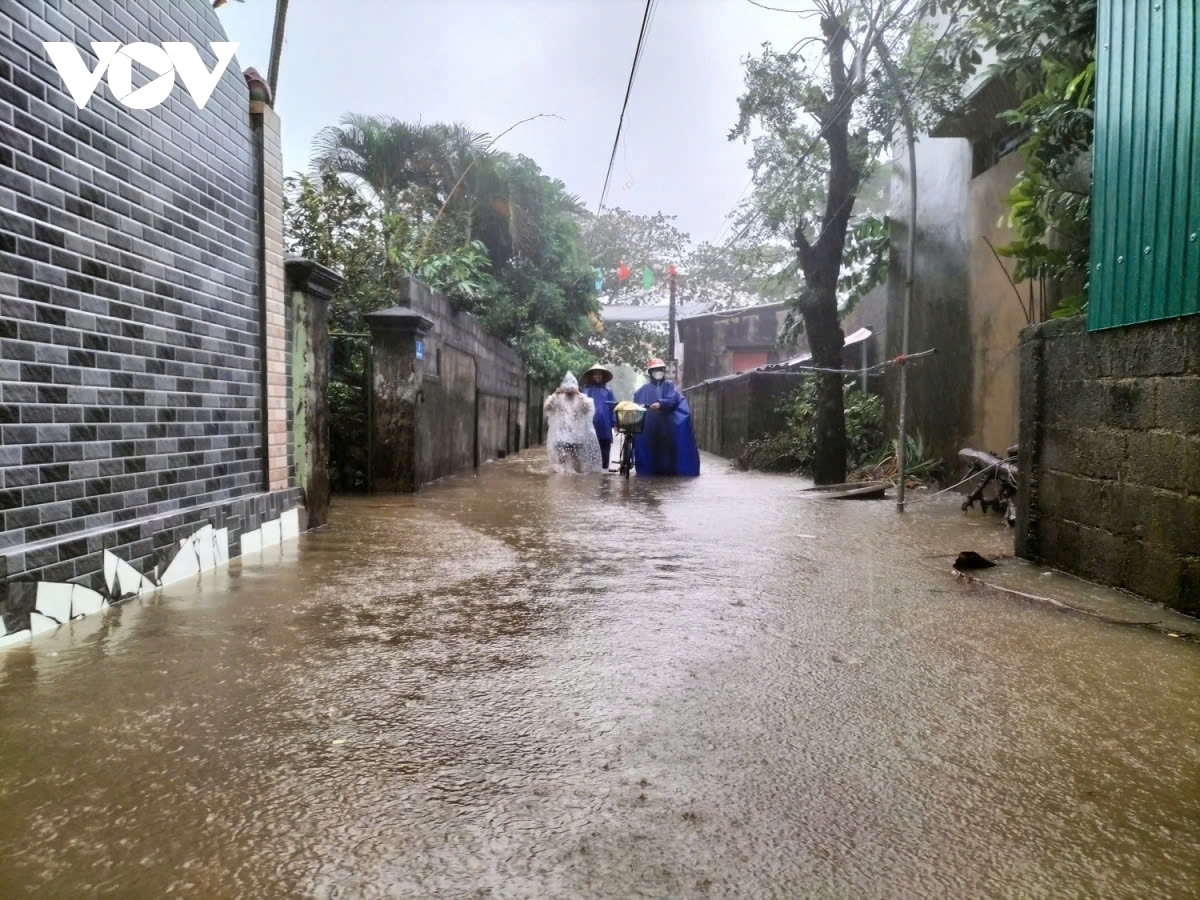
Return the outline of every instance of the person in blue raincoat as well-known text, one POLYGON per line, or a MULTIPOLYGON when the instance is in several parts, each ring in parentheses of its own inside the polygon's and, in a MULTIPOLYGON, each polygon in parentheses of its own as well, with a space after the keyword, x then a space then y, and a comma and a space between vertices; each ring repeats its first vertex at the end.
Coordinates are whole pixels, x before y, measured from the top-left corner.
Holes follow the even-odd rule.
POLYGON ((689 407, 685 397, 666 376, 666 364, 660 359, 651 359, 647 367, 650 381, 637 390, 634 397, 635 402, 647 408, 643 432, 634 437, 634 453, 637 475, 663 475, 696 476, 700 474, 699 454, 693 433, 689 407))
POLYGON ((601 453, 603 470, 607 472, 609 468, 611 446, 613 441, 613 430, 616 424, 615 406, 616 398, 607 385, 614 377, 612 372, 604 366, 597 365, 584 372, 582 392, 592 399, 595 409, 593 422, 601 453))

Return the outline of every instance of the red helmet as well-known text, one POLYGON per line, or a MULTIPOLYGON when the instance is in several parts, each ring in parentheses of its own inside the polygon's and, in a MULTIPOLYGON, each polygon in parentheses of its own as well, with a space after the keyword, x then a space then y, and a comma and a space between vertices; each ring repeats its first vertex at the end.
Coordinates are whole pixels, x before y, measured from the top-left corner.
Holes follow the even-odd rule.
POLYGON ((647 365, 647 370, 652 371, 656 369, 666 369, 666 365, 661 359, 655 358, 651 358, 647 365))

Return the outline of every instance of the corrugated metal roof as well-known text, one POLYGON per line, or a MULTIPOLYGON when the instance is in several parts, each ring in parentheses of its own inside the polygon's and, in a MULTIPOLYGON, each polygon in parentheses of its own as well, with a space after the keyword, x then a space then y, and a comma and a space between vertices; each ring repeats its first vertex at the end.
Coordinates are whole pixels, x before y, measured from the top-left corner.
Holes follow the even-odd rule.
MULTIPOLYGON (((769 370, 798 366, 812 362, 812 353, 806 354, 775 363, 768 364, 758 368, 769 370)), ((870 328, 865 327, 858 330, 845 338, 843 348, 858 344, 872 337, 874 333, 870 328)))
MULTIPOLYGON (((740 372, 708 379, 695 385, 689 386, 683 389, 687 391, 708 384, 736 378, 751 372, 776 372, 810 363, 812 359, 811 353, 782 361, 761 366, 744 372, 740 372)), ((859 344, 874 336, 873 329, 864 326, 845 338, 843 348, 859 344)), ((850 369, 847 374, 852 374, 856 370, 850 369)))
MULTIPOLYGON (((669 305, 635 305, 601 304, 600 318, 606 322, 669 322, 669 305)), ((707 312, 709 305, 699 302, 677 304, 676 319, 689 318, 707 312)))

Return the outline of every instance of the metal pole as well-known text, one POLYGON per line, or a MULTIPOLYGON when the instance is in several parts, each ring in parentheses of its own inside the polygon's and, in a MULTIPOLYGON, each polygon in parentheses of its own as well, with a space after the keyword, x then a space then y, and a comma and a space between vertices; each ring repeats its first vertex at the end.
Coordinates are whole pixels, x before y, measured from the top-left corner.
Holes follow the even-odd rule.
POLYGON ((673 365, 675 361, 675 342, 676 320, 676 276, 670 273, 669 278, 670 299, 669 310, 668 362, 673 365))
POLYGON ((905 509, 906 479, 907 375, 907 356, 909 352, 911 299, 914 276, 917 223, 917 180, 915 142, 911 118, 907 113, 904 118, 908 153, 909 179, 909 228, 903 304, 903 309, 899 396, 899 415, 898 424, 899 438, 897 450, 898 475, 897 510, 902 513, 905 509))
POLYGON ((271 105, 275 104, 277 95, 280 64, 289 0, 276 0, 276 9, 272 35, 269 68, 268 82, 271 95, 271 105))
POLYGON ((869 365, 869 356, 868 352, 870 340, 861 341, 861 366, 862 370, 861 377, 861 390, 864 394, 868 392, 869 386, 867 369, 869 365))

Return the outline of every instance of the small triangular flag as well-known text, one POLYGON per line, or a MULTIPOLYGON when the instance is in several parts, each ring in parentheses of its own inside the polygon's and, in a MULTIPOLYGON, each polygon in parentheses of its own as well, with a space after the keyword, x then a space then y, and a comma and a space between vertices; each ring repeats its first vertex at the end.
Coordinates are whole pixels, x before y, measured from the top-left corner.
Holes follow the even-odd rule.
POLYGON ((604 282, 602 269, 597 268, 593 268, 595 283, 595 290, 598 292, 602 291, 604 282))
POLYGON ((670 277, 674 278, 677 274, 676 268, 674 264, 670 264, 668 268, 668 273, 670 277))
POLYGON ((651 268, 647 266, 643 266, 643 286, 644 290, 648 290, 652 289, 655 282, 655 277, 651 268))
POLYGON ((622 261, 618 267, 618 280, 623 281, 630 277, 631 271, 622 261))

